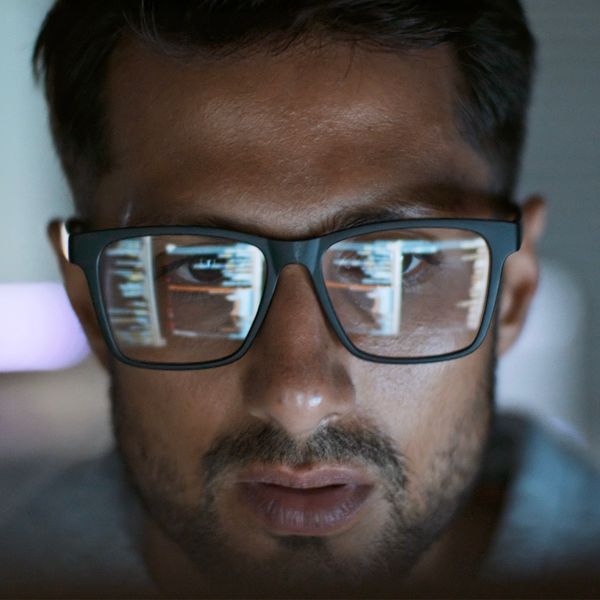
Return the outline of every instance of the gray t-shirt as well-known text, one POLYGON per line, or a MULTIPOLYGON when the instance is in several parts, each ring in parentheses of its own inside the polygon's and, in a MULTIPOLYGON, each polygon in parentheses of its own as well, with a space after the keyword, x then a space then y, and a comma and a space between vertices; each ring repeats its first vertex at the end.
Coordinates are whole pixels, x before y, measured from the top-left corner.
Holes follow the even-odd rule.
MULTIPOLYGON (((160 594, 146 569, 142 555, 140 538, 142 511, 124 476, 118 458, 113 454, 74 466, 57 476, 32 501, 13 512, 9 522, 0 522, 0 596, 31 594, 38 596, 152 597, 160 594)), ((574 570, 598 571, 600 566, 600 475, 577 451, 530 421, 520 418, 505 416, 498 418, 482 477, 510 481, 503 511, 481 571, 482 581, 510 581, 514 579, 538 579, 574 570)))

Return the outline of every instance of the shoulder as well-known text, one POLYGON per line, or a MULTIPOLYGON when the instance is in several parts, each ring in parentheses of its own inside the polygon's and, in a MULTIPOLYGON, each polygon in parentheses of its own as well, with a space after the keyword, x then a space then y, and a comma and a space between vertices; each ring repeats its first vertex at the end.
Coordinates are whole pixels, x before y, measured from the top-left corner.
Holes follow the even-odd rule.
POLYGON ((505 506, 488 561, 488 571, 524 579, 545 577, 550 572, 557 576, 562 573, 596 572, 600 559, 600 472, 587 456, 583 448, 559 433, 523 417, 507 416, 499 420, 497 440, 506 462, 513 471, 505 506))
POLYGON ((74 465, 57 473, 30 498, 14 508, 0 524, 0 580, 4 591, 23 590, 76 589, 82 593, 88 588, 97 589, 100 584, 108 589, 118 590, 143 588, 149 583, 140 553, 138 531, 141 515, 136 499, 129 490, 119 461, 113 453, 104 457, 74 465))

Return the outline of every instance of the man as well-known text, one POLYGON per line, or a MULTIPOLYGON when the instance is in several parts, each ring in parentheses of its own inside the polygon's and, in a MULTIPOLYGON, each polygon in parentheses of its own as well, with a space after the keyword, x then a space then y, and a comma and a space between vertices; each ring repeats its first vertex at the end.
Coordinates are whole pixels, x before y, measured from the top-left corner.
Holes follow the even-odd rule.
POLYGON ((48 16, 36 45, 36 66, 44 76, 54 136, 74 196, 78 219, 49 226, 70 298, 98 358, 110 373, 115 436, 129 485, 111 460, 69 476, 48 495, 44 508, 30 508, 28 524, 51 520, 36 552, 29 581, 18 551, 7 558, 10 588, 61 594, 211 596, 392 596, 426 590, 447 594, 511 589, 518 583, 548 579, 589 581, 587 569, 599 558, 597 536, 565 535, 545 508, 558 481, 541 468, 550 459, 558 478, 577 474, 559 495, 559 514, 568 520, 585 510, 591 529, 598 532, 597 477, 536 430, 511 422, 493 424, 495 362, 517 339, 537 282, 535 248, 545 212, 540 198, 513 199, 532 73, 533 42, 517 0, 466 0, 450 5, 435 0, 282 2, 91 0, 59 0, 48 16), (129 483, 144 507, 137 513, 129 483), (538 496, 525 494, 528 485, 540 485, 538 496), (60 516, 64 502, 72 503, 68 516, 60 516))

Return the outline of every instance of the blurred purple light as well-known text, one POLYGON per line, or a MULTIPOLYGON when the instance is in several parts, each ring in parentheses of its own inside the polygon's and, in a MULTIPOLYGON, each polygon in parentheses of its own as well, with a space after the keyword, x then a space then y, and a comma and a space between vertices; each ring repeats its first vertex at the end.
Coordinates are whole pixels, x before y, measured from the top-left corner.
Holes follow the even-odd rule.
POLYGON ((78 320, 73 311, 62 285, 57 283, 10 283, 0 285, 0 372, 31 371, 60 369, 72 366, 84 359, 89 353, 89 347, 78 320))

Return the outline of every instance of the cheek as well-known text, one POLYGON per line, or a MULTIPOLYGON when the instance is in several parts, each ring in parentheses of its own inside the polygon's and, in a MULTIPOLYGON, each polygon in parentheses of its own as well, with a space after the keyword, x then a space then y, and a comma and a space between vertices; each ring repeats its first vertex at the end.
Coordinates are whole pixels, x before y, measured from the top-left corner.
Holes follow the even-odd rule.
POLYGON ((208 371, 191 371, 175 372, 134 369, 116 364, 113 374, 113 397, 115 428, 120 447, 138 484, 146 490, 156 485, 159 478, 161 485, 168 484, 172 497, 177 496, 177 501, 185 503, 197 500, 202 490, 201 458, 219 435, 236 424, 235 398, 237 397, 236 379, 227 368, 208 371))
POLYGON ((443 485, 451 486, 456 493, 477 470, 481 452, 487 437, 492 408, 493 356, 491 343, 486 343, 476 352, 462 359, 452 361, 420 365, 379 365, 366 369, 360 383, 360 396, 364 411, 394 442, 397 448, 407 459, 410 482, 409 492, 415 505, 425 509, 426 498, 443 485))

